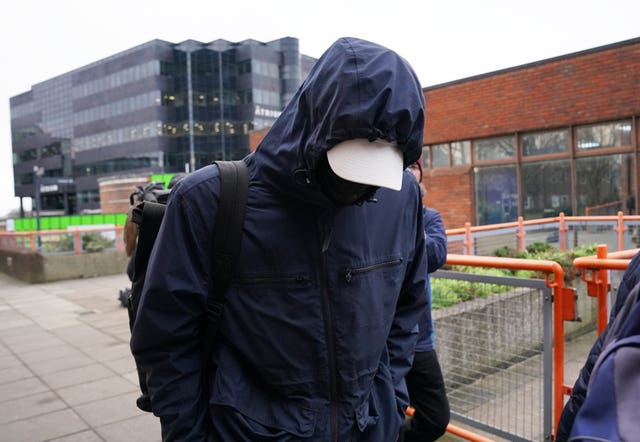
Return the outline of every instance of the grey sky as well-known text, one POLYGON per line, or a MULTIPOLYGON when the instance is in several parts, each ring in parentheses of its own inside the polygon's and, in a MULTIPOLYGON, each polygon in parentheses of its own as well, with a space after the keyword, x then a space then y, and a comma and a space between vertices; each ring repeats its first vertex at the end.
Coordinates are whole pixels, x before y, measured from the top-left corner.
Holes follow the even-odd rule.
POLYGON ((32 85, 156 38, 174 42, 192 39, 206 42, 221 38, 233 41, 248 39, 268 41, 287 36, 299 38, 301 53, 317 57, 338 37, 349 36, 369 39, 395 50, 413 65, 424 87, 639 37, 640 1, 636 0, 385 0, 322 0, 314 2, 287 0, 246 0, 242 2, 218 0, 181 0, 177 1, 115 0, 100 2, 89 0, 23 0, 7 3, 3 8, 0 36, 4 49, 0 83, 0 217, 19 206, 19 198, 14 198, 9 105, 10 97, 29 90, 32 85))

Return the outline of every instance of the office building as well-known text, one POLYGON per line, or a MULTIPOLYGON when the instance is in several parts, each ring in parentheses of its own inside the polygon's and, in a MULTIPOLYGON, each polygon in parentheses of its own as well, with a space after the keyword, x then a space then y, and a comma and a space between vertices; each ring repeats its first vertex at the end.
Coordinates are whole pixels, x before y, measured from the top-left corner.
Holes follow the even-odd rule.
POLYGON ((239 159, 248 153, 250 131, 269 127, 296 91, 316 60, 300 53, 298 39, 287 37, 266 43, 250 40, 233 43, 222 39, 207 43, 188 40, 177 44, 159 40, 154 40, 37 84, 29 90, 10 99, 15 195, 21 198, 35 198, 38 193, 41 213, 85 213, 100 210, 98 179, 109 176, 148 176, 154 173, 168 173, 195 170, 217 159, 239 159))

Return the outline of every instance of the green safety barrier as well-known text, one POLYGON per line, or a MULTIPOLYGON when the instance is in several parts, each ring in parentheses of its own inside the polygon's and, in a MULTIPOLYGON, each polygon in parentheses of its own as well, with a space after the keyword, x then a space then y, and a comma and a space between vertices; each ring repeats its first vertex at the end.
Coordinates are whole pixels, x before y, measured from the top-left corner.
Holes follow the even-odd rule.
POLYGON ((151 175, 150 180, 152 182, 159 182, 163 183, 164 187, 167 188, 171 179, 175 174, 173 173, 166 173, 162 174, 155 174, 151 175))
MULTIPOLYGON (((55 216, 46 216, 40 217, 40 230, 62 230, 66 229, 70 226, 106 225, 124 226, 126 219, 126 213, 119 214, 99 214, 77 215, 55 216)), ((14 223, 15 231, 33 231, 37 230, 37 222, 35 217, 21 218, 14 219, 14 223)))
MULTIPOLYGON (((63 230, 70 226, 89 225, 111 224, 119 226, 123 226, 126 219, 126 213, 120 214, 99 214, 77 215, 55 216, 46 216, 40 217, 40 230, 63 230)), ((18 218, 14 219, 14 223, 15 231, 33 231, 37 230, 37 222, 35 217, 28 218, 18 218)), ((150 181, 163 183, 164 187, 167 188, 171 178, 176 174, 172 173, 166 173, 162 174, 154 174, 150 176, 150 181)))

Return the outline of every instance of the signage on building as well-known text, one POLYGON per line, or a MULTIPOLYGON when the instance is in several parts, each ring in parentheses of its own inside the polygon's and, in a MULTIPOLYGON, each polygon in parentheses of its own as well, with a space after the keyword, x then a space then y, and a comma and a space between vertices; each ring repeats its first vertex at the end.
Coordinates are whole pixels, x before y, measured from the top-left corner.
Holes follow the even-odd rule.
POLYGON ((254 111, 254 116, 268 117, 273 118, 278 118, 282 112, 278 110, 268 109, 262 107, 258 105, 256 105, 254 111))
POLYGON ((74 190, 74 180, 71 178, 39 177, 40 183, 40 193, 44 194, 49 193, 65 192, 69 192, 74 190))

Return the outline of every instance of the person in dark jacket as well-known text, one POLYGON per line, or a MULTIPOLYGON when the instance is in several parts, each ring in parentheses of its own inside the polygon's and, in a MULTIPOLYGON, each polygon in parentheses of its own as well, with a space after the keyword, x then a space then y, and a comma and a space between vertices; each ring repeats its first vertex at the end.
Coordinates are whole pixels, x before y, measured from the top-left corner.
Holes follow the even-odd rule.
POLYGON ((419 158, 423 144, 424 100, 421 85, 409 64, 394 52, 375 43, 355 38, 340 38, 320 57, 305 81, 254 152, 244 159, 249 171, 248 196, 240 254, 227 293, 221 324, 212 353, 211 372, 202 373, 201 337, 205 323, 205 303, 210 291, 212 236, 220 186, 217 166, 207 166, 188 175, 172 191, 151 257, 130 346, 137 362, 146 373, 153 413, 160 418, 163 440, 273 441, 396 441, 409 401, 404 379, 412 364, 419 317, 427 306, 426 285, 427 261, 419 186, 405 168, 419 158))
MULTIPOLYGON (((429 274, 427 276, 427 284, 429 308, 425 309, 419 320, 419 335, 415 350, 413 365, 406 379, 411 404, 414 409, 413 419, 408 420, 402 435, 404 442, 423 442, 434 441, 444 434, 450 419, 450 409, 442 373, 435 349, 435 336, 431 312, 432 298, 429 274)), ((447 238, 441 215, 437 210, 423 205, 423 219, 426 242, 428 262, 428 272, 433 273, 445 264, 447 255, 447 238)), ((409 168, 420 185, 423 202, 425 198, 426 191, 422 183, 422 163, 418 161, 409 168)))
POLYGON ((563 442, 569 440, 570 433, 576 416, 578 412, 585 400, 590 377, 595 364, 603 350, 605 341, 607 343, 611 324, 622 308, 631 290, 640 280, 640 253, 634 256, 624 273, 619 286, 618 291, 614 305, 611 310, 608 324, 593 345, 574 385, 571 394, 562 411, 557 428, 555 440, 559 442, 563 442))

